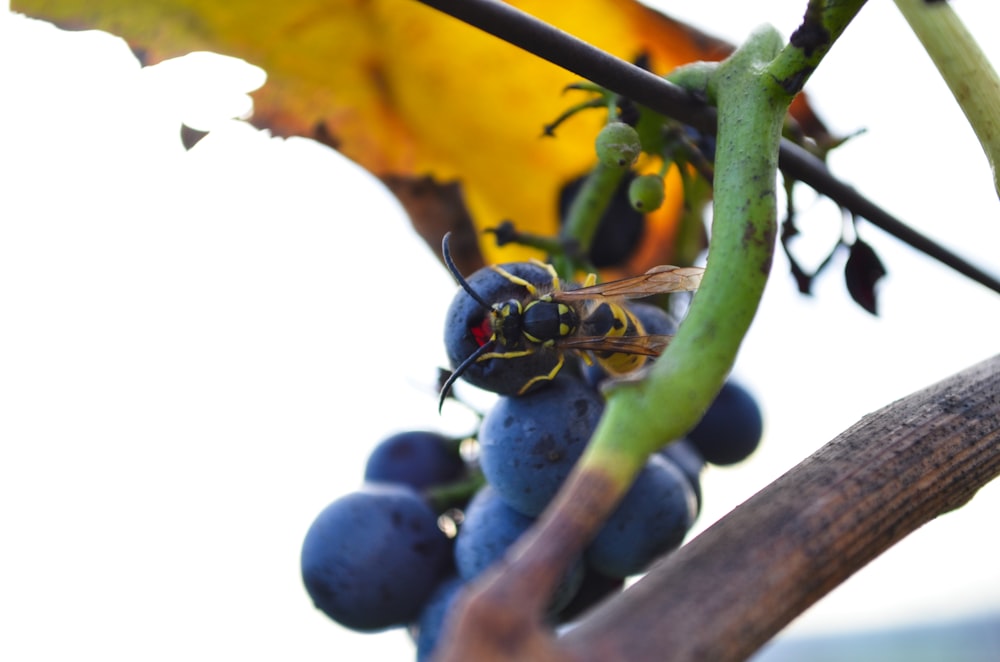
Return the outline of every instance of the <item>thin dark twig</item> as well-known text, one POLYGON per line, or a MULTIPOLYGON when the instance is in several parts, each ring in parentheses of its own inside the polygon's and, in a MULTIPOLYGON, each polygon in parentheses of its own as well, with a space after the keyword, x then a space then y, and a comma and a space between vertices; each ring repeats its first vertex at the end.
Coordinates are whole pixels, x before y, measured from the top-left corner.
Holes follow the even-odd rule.
MULTIPOLYGON (((422 3, 460 20, 657 112, 690 125, 702 131, 715 134, 717 112, 700 98, 648 71, 616 57, 505 3, 494 0, 417 0, 422 3)), ((787 176, 803 182, 854 214, 864 218, 887 233, 995 292, 1000 293, 1000 279, 975 266, 930 238, 916 231, 832 174, 823 161, 791 141, 783 140, 780 149, 779 166, 787 176)))
POLYGON ((503 2, 492 0, 417 0, 423 3, 578 75, 591 82, 705 132, 716 133, 716 110, 684 89, 647 70, 605 52, 580 39, 503 2))
POLYGON ((925 235, 915 230, 874 203, 854 188, 833 175, 823 162, 803 148, 789 141, 783 141, 779 157, 779 167, 787 174, 810 186, 852 213, 865 219, 889 234, 969 278, 995 291, 1000 293, 1000 280, 995 276, 982 270, 925 235))

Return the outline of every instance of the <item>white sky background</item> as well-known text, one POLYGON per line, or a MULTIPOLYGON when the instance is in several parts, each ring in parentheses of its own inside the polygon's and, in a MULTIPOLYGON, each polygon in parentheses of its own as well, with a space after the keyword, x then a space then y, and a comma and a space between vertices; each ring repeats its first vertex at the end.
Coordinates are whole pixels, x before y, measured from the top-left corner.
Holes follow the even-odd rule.
MULTIPOLYGON (((65 34, 45 24, 4 15, 0 29, 0 522, 4 542, 0 556, 0 658, 23 661, 99 657, 108 660, 240 659, 251 660, 410 659, 403 632, 366 636, 342 630, 313 609, 299 582, 298 547, 313 516, 330 501, 358 485, 368 449, 389 432, 426 426, 462 432, 470 422, 455 409, 436 416, 435 369, 445 362, 440 339, 444 313, 455 287, 430 250, 418 243, 399 207, 376 181, 332 151, 307 140, 279 140, 227 118, 245 110, 244 92, 260 83, 260 72, 203 60, 141 69, 122 42, 100 34, 65 34), (177 140, 181 120, 217 129, 189 153, 177 140)), ((797 295, 781 256, 736 369, 737 377, 756 392, 766 408, 766 440, 757 455, 739 467, 706 473, 702 529, 868 412, 998 352, 999 297, 921 256, 866 223, 861 231, 887 265, 877 320, 849 301, 841 279, 842 254, 809 300, 797 295)), ((956 105, 891 2, 872 2, 837 46, 808 87, 821 114, 840 132, 869 129, 831 156, 832 169, 900 217, 981 265, 997 264, 1000 212, 985 159, 956 105)), ((1000 489, 992 484, 966 507, 924 527, 848 582, 792 625, 798 632, 945 618, 1000 606, 1000 544, 993 530, 1000 489)), ((752 3, 701 1, 660 6, 736 41, 765 19, 788 35, 801 17, 804 0, 770 2, 765 13, 752 3)), ((1000 13, 991 3, 954 3, 997 63, 1000 49, 991 32, 1000 13)), ((820 204, 800 227, 832 242, 839 229, 839 215, 820 204)))

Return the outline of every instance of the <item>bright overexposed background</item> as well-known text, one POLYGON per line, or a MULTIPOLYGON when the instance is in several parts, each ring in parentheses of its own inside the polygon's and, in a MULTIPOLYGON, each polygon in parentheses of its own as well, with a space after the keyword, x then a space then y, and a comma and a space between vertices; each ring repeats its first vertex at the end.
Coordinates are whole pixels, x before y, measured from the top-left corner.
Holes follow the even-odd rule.
MULTIPOLYGON (((303 139, 278 140, 233 118, 251 109, 245 93, 264 82, 264 72, 227 59, 195 56, 142 69, 122 41, 101 32, 69 33, 24 17, 0 13, 0 534, 0 659, 251 660, 410 659, 405 632, 365 636, 341 629, 312 608, 298 577, 298 548, 311 519, 329 501, 358 486, 367 452, 383 435, 412 427, 465 431, 471 422, 455 408, 436 414, 435 370, 445 362, 440 340, 443 314, 456 288, 431 251, 417 240, 399 206, 378 182, 328 148, 303 139), (179 142, 180 122, 213 131, 189 153, 179 142)), ((848 300, 841 274, 843 254, 808 299, 797 294, 781 255, 735 374, 759 396, 766 414, 766 437, 758 454, 740 466, 706 472, 701 530, 865 414, 999 351, 1000 297, 903 246, 867 223, 860 231, 888 266, 876 319, 848 300)), ((814 104, 838 133, 868 130, 830 156, 832 169, 900 217, 973 261, 996 270, 1000 209, 984 156, 946 88, 891 2, 868 5, 809 84, 814 104)), ((794 634, 945 620, 1000 608, 1000 541, 993 531, 1000 489, 991 484, 966 507, 924 527, 847 582, 790 626, 794 634)), ((754 2, 660 2, 660 7, 734 42, 765 20, 788 35, 800 18, 806 0, 754 2)), ((802 250, 818 256, 839 231, 838 212, 805 196, 802 229, 817 240, 802 250)), ((992 3, 954 3, 996 63, 1000 49, 992 33, 1000 13, 992 3)))

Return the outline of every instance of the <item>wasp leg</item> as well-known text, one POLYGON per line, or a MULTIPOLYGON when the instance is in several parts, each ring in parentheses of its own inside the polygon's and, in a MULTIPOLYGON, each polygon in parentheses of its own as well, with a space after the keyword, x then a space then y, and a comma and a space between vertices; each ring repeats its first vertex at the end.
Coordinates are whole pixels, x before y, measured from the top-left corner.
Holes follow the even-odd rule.
POLYGON ((498 265, 490 265, 493 270, 513 283, 522 286, 533 296, 537 296, 537 288, 532 284, 526 280, 510 273, 498 265))
POLYGON ((524 395, 531 386, 541 381, 551 381, 556 377, 564 364, 564 354, 560 353, 558 362, 548 374, 535 376, 526 382, 518 391, 518 395, 524 395))
POLYGON ((477 358, 477 362, 492 359, 511 359, 526 356, 534 353, 534 349, 526 349, 526 350, 502 352, 492 352, 484 354, 477 358))
MULTIPOLYGON (((536 286, 524 279, 512 274, 498 265, 490 265, 494 271, 516 284, 522 286, 533 296, 538 296, 538 291, 536 286)), ((557 292, 561 290, 558 275, 553 266, 549 264, 536 259, 531 259, 532 263, 545 269, 550 276, 552 283, 552 291, 557 292)))
POLYGON ((552 282, 552 292, 560 292, 560 283, 558 275, 553 265, 534 258, 532 258, 531 262, 536 265, 541 267, 546 270, 550 277, 552 282))
MULTIPOLYGON (((560 353, 559 358, 556 364, 550 372, 544 375, 539 375, 528 380, 518 391, 517 395, 522 395, 533 385, 541 381, 550 381, 554 379, 564 365, 564 354, 560 353)), ((527 349, 525 350, 502 352, 494 352, 486 353, 477 358, 477 362, 492 359, 511 359, 526 356, 534 353, 535 349, 527 349)))

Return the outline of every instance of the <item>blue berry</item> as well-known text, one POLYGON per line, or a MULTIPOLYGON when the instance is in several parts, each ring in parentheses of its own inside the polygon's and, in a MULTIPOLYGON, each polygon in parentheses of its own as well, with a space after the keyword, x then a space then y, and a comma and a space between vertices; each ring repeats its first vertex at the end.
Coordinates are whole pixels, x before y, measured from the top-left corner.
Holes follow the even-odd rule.
POLYGON ((730 379, 725 384, 698 424, 688 433, 688 437, 694 446, 707 462, 717 465, 729 465, 737 463, 749 457, 758 446, 762 437, 763 425, 762 413, 756 400, 747 390, 730 379))
POLYGON ((417 662, 423 662, 430 659, 439 640, 446 623, 449 611, 460 590, 465 586, 464 580, 456 576, 451 576, 440 583, 430 596, 421 612, 416 625, 417 662))
POLYGON ((363 476, 367 482, 386 482, 407 485, 417 490, 454 481, 464 473, 465 465, 454 440, 441 434, 425 431, 408 431, 389 436, 378 444, 369 456, 363 476))
MULTIPOLYGON (((631 173, 626 172, 598 222, 587 256, 590 263, 597 269, 623 265, 637 250, 643 238, 646 225, 645 215, 633 209, 628 198, 628 188, 633 178, 631 173)), ((564 225, 572 203, 581 190, 586 177, 579 177, 566 184, 559 192, 559 215, 564 225)))
POLYGON ((696 515, 696 501, 693 489, 681 470, 661 456, 654 454, 640 472, 635 482, 585 552, 586 562, 600 573, 612 577, 623 578, 643 572, 655 559, 679 546, 693 523, 696 515))
POLYGON ((659 454, 676 465, 689 481, 696 496, 699 513, 701 508, 702 496, 700 481, 701 473, 705 464, 705 460, 690 440, 685 438, 673 442, 658 451, 659 454))
POLYGON ((625 583, 624 578, 609 577, 598 572, 584 563, 584 575, 579 589, 571 601, 558 613, 558 619, 561 624, 573 620, 606 598, 624 589, 625 583))
POLYGON ((639 320, 647 334, 668 335, 676 335, 680 322, 670 313, 658 305, 637 301, 629 303, 629 309, 639 320))
MULTIPOLYGON (((510 508, 492 487, 485 485, 473 498, 465 509, 465 516, 455 542, 455 563, 459 576, 466 580, 471 580, 503 557, 507 550, 531 527, 535 520, 510 508)), ((583 578, 583 563, 578 559, 557 588, 550 604, 550 612, 556 613, 565 607, 576 593, 583 578)))
POLYGON ((460 530, 456 538, 454 551, 456 568, 460 576, 467 580, 471 580, 496 561, 500 560, 505 552, 534 522, 534 518, 522 514, 508 507, 489 484, 481 488, 466 507, 460 530))
POLYGON ((374 631, 404 625, 414 620, 433 589, 451 566, 451 541, 438 529, 437 516, 415 491, 407 487, 382 483, 367 485, 334 501, 319 514, 307 532, 301 551, 301 568, 304 585, 316 607, 343 626, 360 631, 374 631))
POLYGON ((603 410, 604 402, 594 389, 575 376, 561 374, 548 388, 524 396, 500 398, 483 419, 479 435, 481 467, 488 482, 511 508, 532 517, 541 513, 555 494, 584 450, 603 410))

